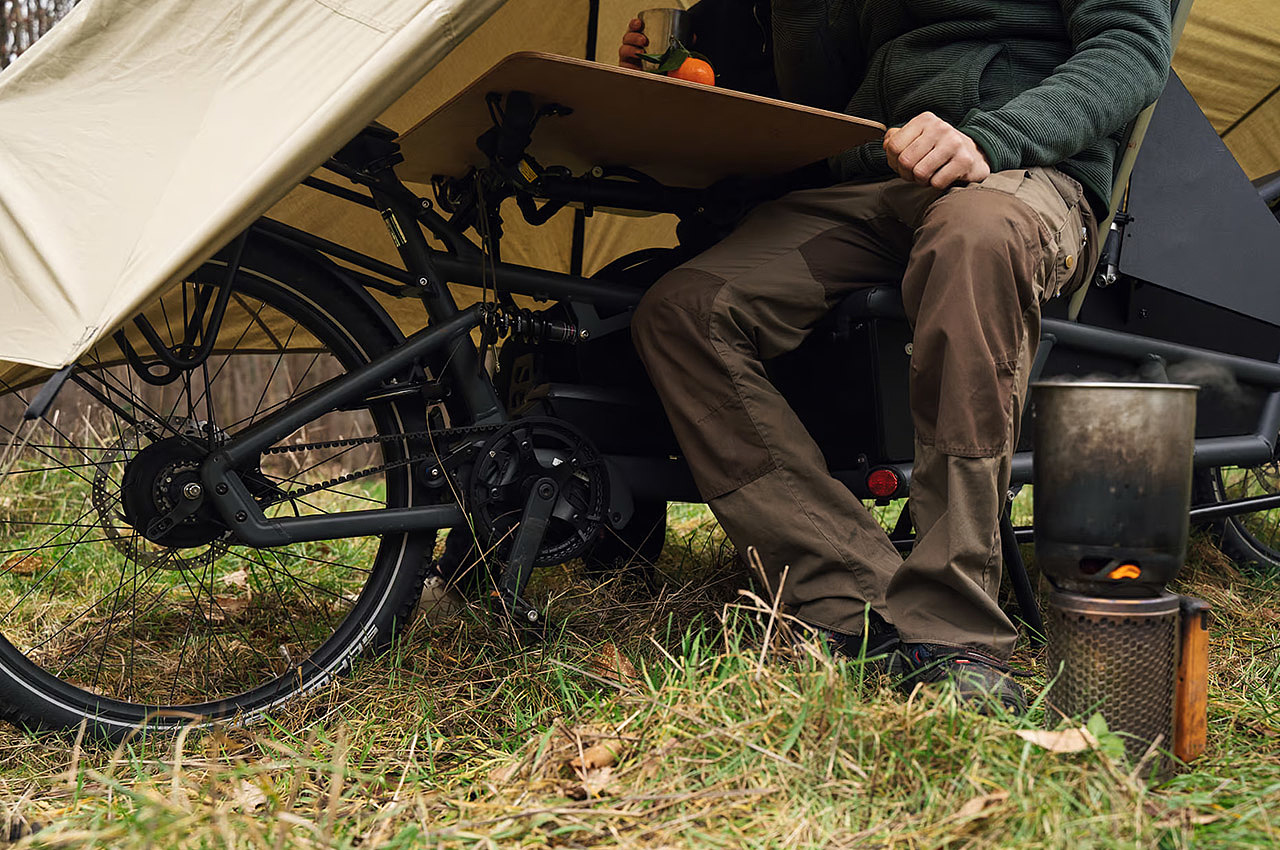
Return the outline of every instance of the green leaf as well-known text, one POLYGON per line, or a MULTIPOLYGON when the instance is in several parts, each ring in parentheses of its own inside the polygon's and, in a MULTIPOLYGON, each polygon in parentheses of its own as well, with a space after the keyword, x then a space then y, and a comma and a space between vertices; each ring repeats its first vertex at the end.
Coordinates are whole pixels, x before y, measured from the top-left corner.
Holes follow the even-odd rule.
POLYGON ((691 56, 705 60, 703 56, 693 53, 683 46, 679 41, 675 40, 663 54, 639 54, 643 60, 657 64, 653 71, 657 73, 665 74, 677 69, 691 56))
POLYGON ((673 46, 667 53, 662 62, 656 70, 660 73, 666 73, 679 68, 690 55, 688 51, 681 47, 673 46))
POLYGON ((1125 754, 1125 745, 1121 736, 1109 730, 1107 723, 1100 711, 1089 717, 1086 728, 1098 742, 1098 749, 1107 756, 1114 760, 1122 759, 1125 754))

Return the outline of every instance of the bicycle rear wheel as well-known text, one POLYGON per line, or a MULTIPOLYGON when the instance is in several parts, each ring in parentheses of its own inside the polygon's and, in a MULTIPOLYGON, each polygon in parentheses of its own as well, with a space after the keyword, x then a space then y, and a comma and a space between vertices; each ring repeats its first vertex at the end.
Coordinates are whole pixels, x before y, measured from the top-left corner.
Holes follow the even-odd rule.
MULTIPOLYGON (((1232 516, 1210 522, 1209 527, 1223 553, 1241 566, 1263 572, 1280 571, 1280 509, 1232 516)), ((1222 467, 1198 471, 1195 480, 1196 502, 1221 502, 1244 498, 1280 494, 1280 464, 1273 460, 1253 467, 1222 467)))
MULTIPOLYGON (((432 535, 403 535, 333 540, 264 549, 241 545, 207 504, 157 543, 143 536, 148 524, 195 491, 200 461, 219 444, 323 383, 377 356, 396 343, 396 334, 371 299, 341 283, 319 259, 249 248, 236 278, 213 355, 165 386, 150 386, 109 338, 82 357, 49 411, 36 423, 22 423, 23 412, 40 385, 36 373, 11 370, 0 387, 0 436, 10 441, 0 493, 0 632, 0 712, 18 724, 68 728, 87 720, 92 733, 120 739, 139 726, 160 727, 221 720, 245 721, 328 682, 362 651, 384 645, 411 612, 422 582, 423 549, 432 535)), ((425 427, 422 414, 390 402, 371 402, 324 415, 273 448, 243 479, 272 517, 411 505, 414 498, 412 474, 400 462, 408 450, 397 434, 425 427), (378 438, 358 445, 314 445, 354 437, 378 438), (381 471, 339 483, 353 469, 381 471)), ((226 284, 227 264, 214 260, 144 313, 167 345, 181 342, 186 327, 226 284)))

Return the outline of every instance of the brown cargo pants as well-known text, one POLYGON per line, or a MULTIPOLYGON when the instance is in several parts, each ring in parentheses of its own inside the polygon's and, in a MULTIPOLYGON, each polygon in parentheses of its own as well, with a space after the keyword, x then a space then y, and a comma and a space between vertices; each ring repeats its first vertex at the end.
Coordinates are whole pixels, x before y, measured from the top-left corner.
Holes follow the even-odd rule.
POLYGON ((846 634, 860 633, 866 604, 898 628, 903 640, 973 648, 1007 659, 1017 632, 996 601, 1002 569, 998 531, 1029 371, 1040 336, 1040 302, 1078 287, 1092 262, 1097 229, 1079 183, 1054 169, 1035 168, 997 173, 981 183, 941 191, 895 179, 796 192, 756 209, 728 238, 656 282, 636 311, 632 326, 634 341, 657 389, 702 494, 736 546, 757 548, 774 591, 787 568, 780 600, 805 621, 846 634), (796 348, 833 305, 857 288, 898 282, 913 331, 909 395, 915 431, 915 461, 909 504, 918 542, 904 561, 862 503, 830 475, 821 451, 766 375, 762 362, 796 348))

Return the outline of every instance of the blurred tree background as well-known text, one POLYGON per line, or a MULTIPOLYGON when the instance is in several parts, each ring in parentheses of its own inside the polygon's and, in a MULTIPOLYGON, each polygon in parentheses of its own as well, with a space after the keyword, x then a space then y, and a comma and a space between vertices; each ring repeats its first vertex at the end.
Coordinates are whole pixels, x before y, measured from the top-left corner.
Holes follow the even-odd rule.
POLYGON ((3 29, 0 38, 0 69, 7 67, 14 59, 32 45, 75 5, 76 0, 2 0, 3 29))

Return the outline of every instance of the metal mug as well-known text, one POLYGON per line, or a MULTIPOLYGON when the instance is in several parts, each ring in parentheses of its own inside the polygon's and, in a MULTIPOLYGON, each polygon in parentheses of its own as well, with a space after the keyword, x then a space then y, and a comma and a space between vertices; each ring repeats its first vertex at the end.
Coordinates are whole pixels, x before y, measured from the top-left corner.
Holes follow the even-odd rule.
MULTIPOLYGON (((675 8, 655 8, 639 12, 638 17, 644 24, 643 31, 649 42, 645 52, 651 55, 661 56, 677 41, 687 48, 692 47, 692 18, 686 10, 675 8)), ((641 63, 642 70, 655 71, 659 64, 642 58, 641 63)))
POLYGON ((1061 589, 1103 595, 1149 595, 1159 592, 1181 567, 1187 544, 1195 433, 1196 385, 1047 381, 1033 385, 1034 449, 1034 518, 1037 566, 1061 589))

